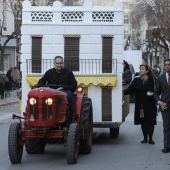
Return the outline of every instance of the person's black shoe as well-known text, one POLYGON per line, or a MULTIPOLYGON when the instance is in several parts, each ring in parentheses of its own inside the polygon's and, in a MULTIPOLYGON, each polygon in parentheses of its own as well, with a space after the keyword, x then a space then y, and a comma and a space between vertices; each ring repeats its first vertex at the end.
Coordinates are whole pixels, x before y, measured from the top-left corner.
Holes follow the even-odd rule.
POLYGON ((5 98, 3 97, 5 96, 1 96, 1 99, 5 98))
POLYGON ((147 143, 147 140, 142 140, 141 143, 147 143))
POLYGON ((163 153, 169 153, 170 152, 170 148, 165 148, 161 150, 163 153))
POLYGON ((152 140, 148 140, 150 141, 147 143, 151 144, 155 144, 156 143, 152 140))

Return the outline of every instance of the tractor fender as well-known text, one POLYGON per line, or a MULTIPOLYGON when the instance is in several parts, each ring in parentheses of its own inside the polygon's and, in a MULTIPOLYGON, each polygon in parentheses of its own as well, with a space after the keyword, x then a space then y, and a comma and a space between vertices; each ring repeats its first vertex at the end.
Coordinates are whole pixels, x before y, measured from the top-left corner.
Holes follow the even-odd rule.
POLYGON ((84 94, 85 93, 80 93, 82 94, 76 94, 74 99, 76 108, 76 112, 79 116, 80 115, 82 103, 83 98, 84 94))

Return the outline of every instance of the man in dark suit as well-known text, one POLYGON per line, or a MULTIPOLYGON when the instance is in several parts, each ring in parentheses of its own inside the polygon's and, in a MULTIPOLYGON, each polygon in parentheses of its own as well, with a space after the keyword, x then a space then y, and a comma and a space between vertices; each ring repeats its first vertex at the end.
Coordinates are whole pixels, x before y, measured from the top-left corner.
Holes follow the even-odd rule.
POLYGON ((164 153, 166 153, 170 152, 170 59, 166 59, 164 62, 165 72, 166 70, 166 72, 159 76, 156 83, 154 93, 154 97, 156 101, 160 108, 162 115, 163 120, 163 124, 164 142, 164 149, 162 149, 163 154, 164 153))

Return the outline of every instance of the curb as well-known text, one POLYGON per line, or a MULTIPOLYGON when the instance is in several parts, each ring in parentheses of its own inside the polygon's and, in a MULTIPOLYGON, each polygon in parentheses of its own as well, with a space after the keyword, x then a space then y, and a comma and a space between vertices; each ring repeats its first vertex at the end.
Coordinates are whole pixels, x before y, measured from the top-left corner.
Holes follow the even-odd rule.
POLYGON ((0 107, 10 106, 11 105, 18 104, 20 102, 18 101, 14 101, 12 102, 1 104, 0 103, 0 107))

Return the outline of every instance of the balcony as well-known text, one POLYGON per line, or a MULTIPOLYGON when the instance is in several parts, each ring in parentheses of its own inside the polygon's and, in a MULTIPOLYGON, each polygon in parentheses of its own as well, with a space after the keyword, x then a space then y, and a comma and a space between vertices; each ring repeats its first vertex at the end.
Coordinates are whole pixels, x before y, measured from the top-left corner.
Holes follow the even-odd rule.
MULTIPOLYGON (((64 62, 64 66, 69 69, 72 70, 75 75, 104 75, 102 74, 111 75, 117 73, 117 59, 108 60, 96 59, 82 59, 78 60, 65 60, 64 62)), ((36 60, 28 59, 26 60, 27 74, 35 74, 33 75, 43 74, 49 69, 54 67, 53 63, 53 59, 48 59, 36 60)))

